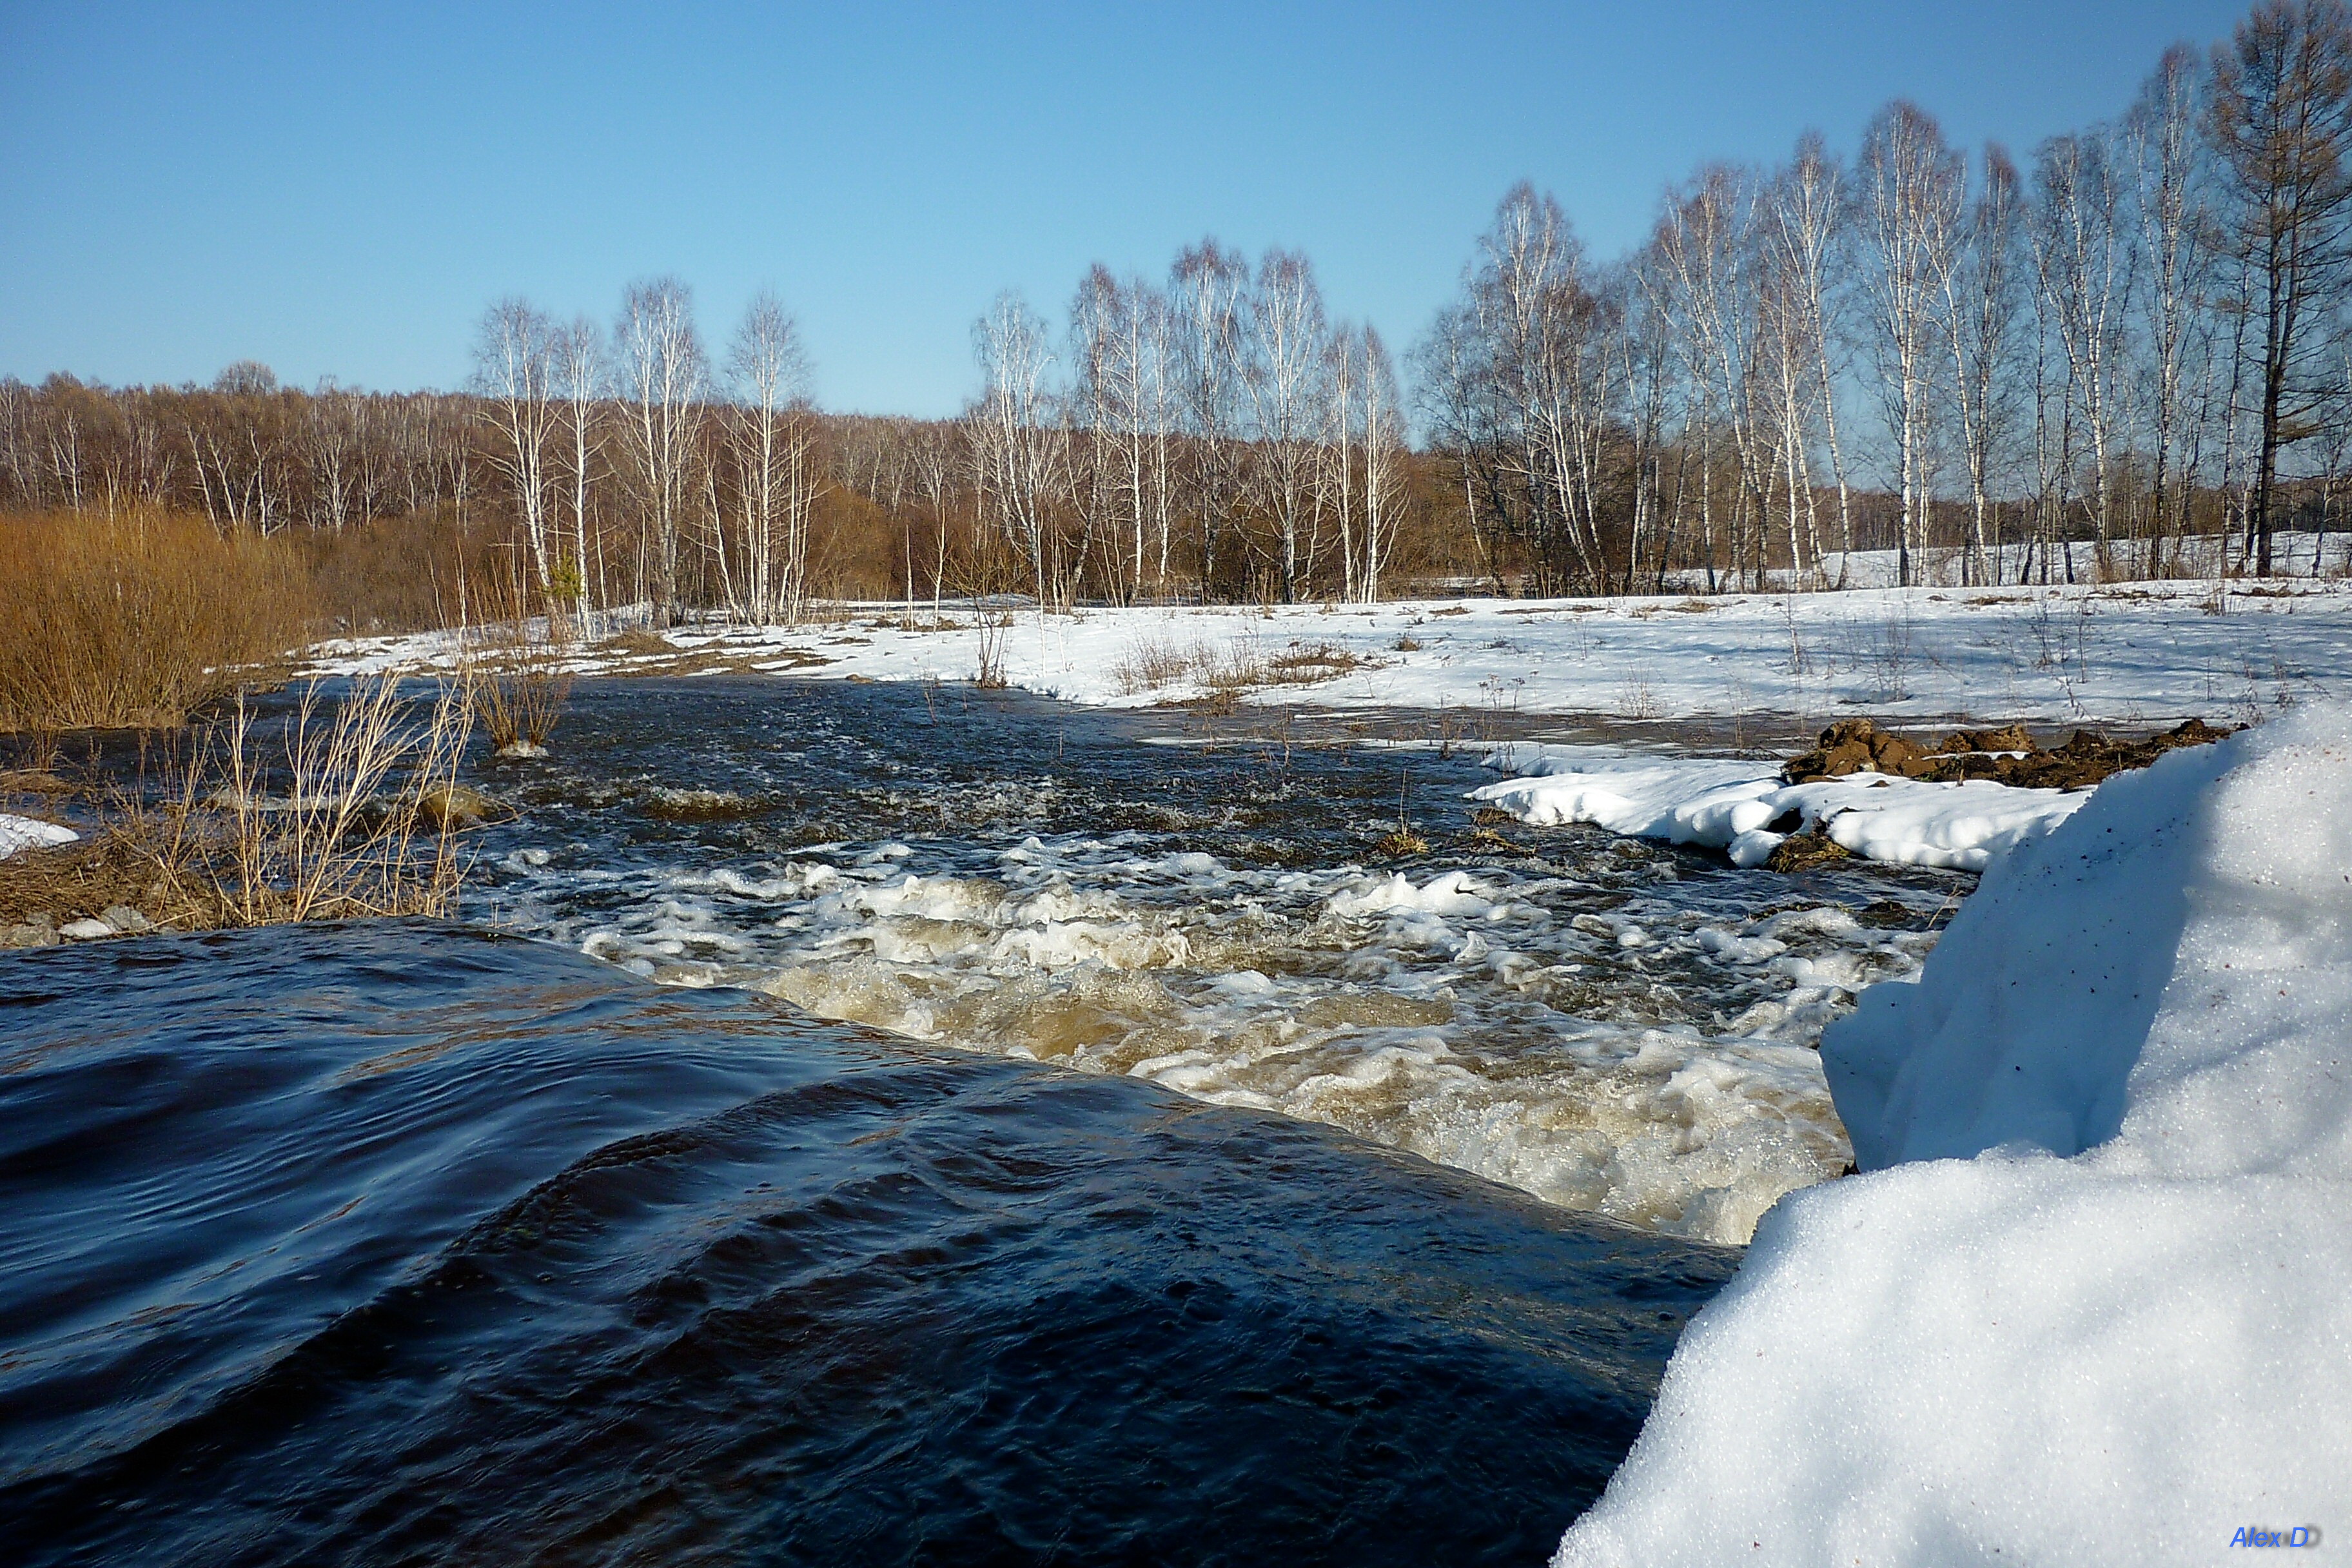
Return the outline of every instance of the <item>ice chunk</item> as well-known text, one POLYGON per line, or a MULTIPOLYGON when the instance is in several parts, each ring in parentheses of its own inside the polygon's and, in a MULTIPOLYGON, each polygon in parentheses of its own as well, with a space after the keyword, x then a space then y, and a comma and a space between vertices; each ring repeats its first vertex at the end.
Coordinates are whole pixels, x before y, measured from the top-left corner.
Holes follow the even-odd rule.
POLYGON ((43 820, 0 813, 0 859, 26 848, 52 847, 75 841, 79 836, 71 829, 43 820))
POLYGON ((1331 897, 1327 907, 1333 916, 1351 918, 1398 911, 1411 911, 1444 915, 1482 915, 1494 907, 1484 895, 1490 890, 1465 871, 1454 870, 1435 878, 1418 889, 1402 873, 1331 897))

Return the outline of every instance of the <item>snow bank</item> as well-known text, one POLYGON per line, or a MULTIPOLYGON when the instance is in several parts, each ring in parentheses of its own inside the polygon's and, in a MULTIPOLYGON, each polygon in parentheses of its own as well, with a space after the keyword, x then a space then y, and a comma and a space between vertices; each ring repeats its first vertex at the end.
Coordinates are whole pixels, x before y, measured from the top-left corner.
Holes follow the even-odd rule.
POLYGON ((1604 1498, 1563 1540, 1559 1564, 2213 1561, 2247 1531, 2352 1531, 2352 713, 2316 710, 2112 779, 2060 830, 2000 861, 1912 984, 1880 985, 1823 1037, 1825 1066, 1866 1175, 1793 1194, 1765 1218, 1739 1277, 1684 1336, 1645 1430, 1604 1498))
POLYGON ((1756 761, 1633 758, 1588 748, 1515 747, 1496 752, 1488 765, 1525 771, 1518 776, 1475 790, 1473 795, 1536 826, 1587 821, 1618 833, 1724 850, 1738 866, 1759 866, 1790 833, 1823 826, 1831 839, 1857 856, 1881 861, 1980 872, 2003 851, 2047 834, 2089 798, 2082 794, 2011 787, 1987 781, 1942 784, 1864 773, 1795 785, 1783 784, 1774 765, 1756 761))
POLYGON ((46 821, 0 813, 0 859, 26 848, 51 847, 75 841, 79 836, 72 830, 46 821))

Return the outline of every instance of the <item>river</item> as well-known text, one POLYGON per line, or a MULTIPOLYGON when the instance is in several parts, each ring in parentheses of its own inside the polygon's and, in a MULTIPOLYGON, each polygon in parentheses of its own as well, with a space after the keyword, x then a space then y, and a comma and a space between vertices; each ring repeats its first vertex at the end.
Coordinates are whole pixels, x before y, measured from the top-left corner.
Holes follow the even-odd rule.
POLYGON ((24 1562, 1264 1562, 1281 1553, 1364 1563, 1532 1561, 1594 1496, 1633 1439, 1678 1326, 1727 1276, 1757 1213, 1846 1158, 1811 1044, 1859 984, 1913 970, 1964 878, 1860 867, 1786 879, 1584 829, 1481 828, 1462 801, 1481 753, 1323 727, 1094 713, 962 689, 710 679, 583 682, 546 760, 482 764, 479 782, 515 815, 474 836, 466 926, 408 922, 141 939, 0 957, 0 1528, 24 1562), (1377 842, 1403 817, 1430 848, 1392 861, 1377 842))

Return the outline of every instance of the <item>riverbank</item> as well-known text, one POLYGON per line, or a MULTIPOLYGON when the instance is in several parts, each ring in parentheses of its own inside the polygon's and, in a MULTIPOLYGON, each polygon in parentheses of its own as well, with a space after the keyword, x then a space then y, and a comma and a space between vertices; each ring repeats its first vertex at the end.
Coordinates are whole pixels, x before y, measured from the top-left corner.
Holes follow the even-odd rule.
MULTIPOLYGON (((1087 608, 1043 616, 1013 606, 834 606, 835 619, 790 626, 688 626, 659 634, 639 629, 577 647, 570 661, 582 674, 787 674, 800 679, 898 681, 925 686, 989 679, 1078 705, 1224 711, 1303 707, 1342 712, 1419 711, 1466 733, 1514 725, 1527 717, 1640 725, 1684 722, 1805 734, 1860 711, 1907 725, 1990 721, 2158 729, 2190 717, 2239 721, 2336 693, 2352 659, 2352 592, 2333 579, 1987 589, 1868 589, 1835 593, 1541 600, 1461 598, 1350 606, 1087 608)), ((311 652, 315 668, 332 673, 454 668, 460 651, 448 633, 324 643, 311 652)))

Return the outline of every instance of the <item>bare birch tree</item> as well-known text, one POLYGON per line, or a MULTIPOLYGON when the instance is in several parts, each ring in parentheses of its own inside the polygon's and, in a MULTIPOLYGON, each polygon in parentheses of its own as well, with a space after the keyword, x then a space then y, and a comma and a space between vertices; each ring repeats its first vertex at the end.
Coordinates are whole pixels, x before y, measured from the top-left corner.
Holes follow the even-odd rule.
POLYGON ((553 352, 554 390, 562 405, 569 448, 565 477, 570 493, 571 530, 569 572, 558 574, 559 587, 566 585, 576 614, 584 617, 590 603, 592 584, 602 575, 592 567, 588 516, 593 466, 601 457, 602 433, 598 418, 598 401, 602 392, 603 354, 601 331, 592 319, 581 315, 557 332, 553 352))
POLYGON ((1675 323, 1688 376, 1696 392, 1702 443, 1708 443, 1718 427, 1730 437, 1733 457, 1734 510, 1730 523, 1730 563, 1735 587, 1743 570, 1753 573, 1761 587, 1762 475, 1769 467, 1759 449, 1754 326, 1759 318, 1749 236, 1749 180, 1743 171, 1712 163, 1681 192, 1670 195, 1651 244, 1672 287, 1670 319, 1675 323))
POLYGON ((543 595, 551 585, 548 456, 555 421, 553 331, 550 319, 524 300, 509 296, 489 307, 479 326, 475 352, 478 384, 483 396, 484 416, 498 434, 492 462, 510 486, 536 584, 543 595))
POLYGON ((798 620, 803 614, 807 586, 807 510, 810 443, 805 421, 809 406, 808 364, 796 323, 773 295, 763 290, 751 300, 730 344, 727 369, 735 396, 727 424, 740 489, 744 595, 749 614, 757 621, 798 620))
POLYGON ((1202 596, 1212 592, 1224 562, 1223 547, 1240 501, 1245 473, 1241 438, 1244 399, 1243 301, 1250 282, 1246 259, 1209 238, 1181 252, 1171 268, 1169 294, 1174 365, 1179 387, 1176 403, 1185 431, 1181 485, 1194 520, 1196 563, 1202 596))
POLYGON ((1986 147, 1982 184, 1968 214, 1960 243, 1947 253, 1939 279, 1941 331, 1951 353, 1953 405, 1958 418, 1960 451, 1970 488, 1970 533, 1963 562, 1963 584, 1986 582, 1990 550, 1998 544, 1991 523, 1993 462, 2009 421, 2008 378, 2011 373, 2018 309, 2016 255, 2020 204, 2019 177, 2006 152, 1996 144, 1986 147))
POLYGON ((671 277, 635 282, 627 288, 614 333, 621 390, 626 405, 625 442, 635 471, 653 574, 652 593, 656 625, 667 627, 677 616, 679 531, 692 493, 698 405, 707 384, 706 360, 687 286, 671 277))
POLYGON ((1901 512, 1897 543, 1898 584, 1915 584, 1915 554, 1927 539, 1932 496, 1927 450, 1938 285, 1958 235, 1965 195, 1964 166, 1947 147, 1936 121, 1915 105, 1900 100, 1878 112, 1864 133, 1857 176, 1857 227, 1871 259, 1864 279, 1872 321, 1878 391, 1895 452, 1901 512))
POLYGON ((2341 392, 2333 384, 2328 319, 2352 289, 2352 14, 2340 0, 2263 0, 2213 58, 2213 95, 2209 124, 2229 196, 2227 242, 2252 282, 2259 426, 2246 520, 2249 547, 2260 576, 2272 573, 2278 458, 2282 450, 2313 435, 2315 416, 2341 392))
POLYGON ((1301 535, 1308 524, 1324 426, 1325 403, 1318 379, 1327 365, 1327 328, 1321 299, 1309 262, 1300 254, 1275 249, 1265 252, 1246 302, 1247 376, 1259 500, 1273 520, 1276 533, 1279 590, 1283 603, 1295 603, 1318 542, 1301 535))
POLYGON ((1813 385, 1822 411, 1823 437, 1838 494, 1842 584, 1854 544, 1851 489, 1839 427, 1833 302, 1839 296, 1840 265, 1845 255, 1846 204, 1843 172, 1818 132, 1808 132, 1800 139, 1791 163, 1773 177, 1763 192, 1763 226, 1770 247, 1778 255, 1790 304, 1801 316, 1800 327, 1814 351, 1813 385))
POLYGON ((1058 563, 1049 560, 1048 511, 1061 474, 1063 446, 1046 379, 1054 360, 1045 321, 1014 291, 1002 293, 973 329, 974 353, 983 376, 984 391, 968 418, 978 482, 1006 540, 1021 551, 1030 568, 1040 615, 1049 604, 1049 580, 1058 577, 1058 563))
POLYGON ((1357 599, 1367 605, 1380 601, 1381 574, 1391 556, 1406 500, 1408 482, 1405 461, 1408 431, 1392 362, 1378 331, 1367 325, 1359 333, 1357 397, 1361 412, 1358 438, 1362 454, 1360 564, 1353 574, 1357 599))
POLYGON ((1123 542, 1105 556, 1121 598, 1131 598, 1147 577, 1155 531, 1160 542, 1160 573, 1165 573, 1170 451, 1167 315, 1163 300, 1141 278, 1120 281, 1097 264, 1082 283, 1071 311, 1072 413, 1087 441, 1087 479, 1078 485, 1105 510, 1105 534, 1123 542))
POLYGON ((2119 382, 2124 363, 2124 337, 2133 261, 2123 205, 2125 191, 2108 132, 2101 129, 2052 138, 2036 153, 2035 200, 2029 226, 2036 276, 2068 365, 2068 384, 2093 450, 2091 512, 2101 563, 2111 564, 2124 406, 2119 382))
POLYGON ((2184 45, 2168 49, 2125 120, 2125 134, 2136 183, 2135 203, 2146 282, 2139 293, 2150 365, 2146 393, 2152 419, 2148 571, 2162 572, 2164 542, 2185 531, 2189 488, 2194 477, 2180 461, 2186 408, 2184 381, 2197 315, 2196 296, 2204 268, 2205 204, 2199 163, 2200 73, 2195 54, 2184 45), (2174 501, 2176 474, 2181 492, 2174 501))

